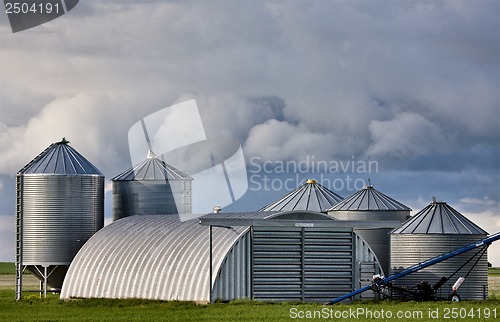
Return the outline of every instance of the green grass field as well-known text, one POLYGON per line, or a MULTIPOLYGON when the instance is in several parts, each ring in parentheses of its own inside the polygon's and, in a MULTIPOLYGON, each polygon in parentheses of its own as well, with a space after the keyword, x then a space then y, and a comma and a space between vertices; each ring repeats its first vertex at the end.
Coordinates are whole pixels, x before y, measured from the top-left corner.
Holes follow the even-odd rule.
POLYGON ((492 267, 488 268, 488 275, 491 276, 500 276, 500 267, 495 267, 491 268, 492 267))
POLYGON ((311 320, 323 320, 328 319, 344 321, 386 321, 390 320, 421 321, 451 320, 470 321, 478 320, 487 321, 498 321, 500 317, 500 301, 496 300, 454 303, 448 302, 392 302, 386 301, 357 303, 350 305, 344 305, 324 306, 320 304, 282 303, 266 303, 254 301, 236 301, 229 303, 217 303, 205 305, 199 305, 188 302, 164 302, 140 300, 125 300, 91 299, 64 301, 60 301, 55 294, 46 299, 40 299, 34 294, 27 296, 23 301, 17 302, 13 299, 13 292, 2 290, 0 294, 0 317, 6 321, 167 321, 275 321, 300 320, 310 317, 317 317, 311 320))
POLYGON ((0 274, 15 274, 15 264, 13 263, 0 262, 0 274))
MULTIPOLYGON (((2 276, 0 280, 0 305, 0 320, 5 321, 167 321, 277 321, 304 320, 323 321, 329 319, 339 321, 433 321, 448 320, 471 321, 500 321, 500 297, 497 289, 490 291, 490 301, 464 301, 459 303, 443 302, 398 302, 394 301, 360 302, 349 305, 324 306, 318 303, 313 304, 295 303, 271 303, 255 301, 241 300, 225 303, 217 303, 202 305, 189 302, 167 302, 143 300, 84 299, 67 301, 60 301, 57 294, 51 294, 45 299, 40 299, 37 293, 25 293, 22 301, 14 301, 14 276, 2 276)), ((9 270, 10 265, 0 264, 0 268, 9 270)), ((36 283, 36 279, 28 275, 30 283, 36 283)), ((494 270, 489 272, 495 274, 499 271, 494 270)), ((500 278, 495 276, 495 281, 500 278)))

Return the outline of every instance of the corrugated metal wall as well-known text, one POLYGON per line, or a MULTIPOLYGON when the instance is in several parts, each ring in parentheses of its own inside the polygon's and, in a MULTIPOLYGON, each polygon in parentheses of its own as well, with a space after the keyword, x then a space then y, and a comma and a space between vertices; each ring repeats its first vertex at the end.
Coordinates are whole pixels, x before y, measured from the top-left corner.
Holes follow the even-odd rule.
POLYGON ((355 239, 352 229, 273 227, 253 227, 253 298, 265 300, 288 301, 326 301, 353 290, 354 282, 355 239))
POLYGON ((161 181, 157 180, 141 181, 137 180, 129 181, 113 181, 113 220, 135 215, 178 214, 187 214, 191 213, 191 202, 190 195, 186 195, 191 192, 191 180, 187 179, 176 179, 178 180, 161 181))
POLYGON ((375 229, 355 229, 355 232, 361 236, 370 246, 373 251, 375 252, 385 274, 387 274, 390 270, 390 233, 393 228, 379 228, 375 229))
POLYGON ((212 301, 217 300, 231 300, 241 298, 249 298, 251 294, 251 235, 248 230, 236 243, 226 256, 216 277, 212 292, 212 301))
MULTIPOLYGON (((332 243, 339 242, 338 233, 333 235, 335 242, 330 233, 324 234, 325 230, 329 232, 333 229, 328 228, 313 234, 321 239, 331 239, 327 242, 311 240, 312 234, 308 228, 304 228, 304 253, 309 261, 304 261, 304 269, 307 263, 308 270, 304 272, 304 284, 302 284, 302 230, 293 229, 264 229, 261 227, 257 229, 257 244, 264 247, 257 246, 257 254, 253 253, 253 257, 257 262, 257 273, 251 270, 252 266, 252 243, 251 236, 256 231, 248 232, 242 237, 228 254, 215 280, 212 299, 228 300, 252 297, 252 273, 254 277, 253 287, 257 284, 257 294, 254 298, 264 298, 260 292, 268 288, 266 296, 273 292, 271 299, 276 300, 302 300, 302 293, 310 301, 322 301, 339 286, 332 287, 331 277, 336 276, 336 283, 345 283, 349 289, 352 283, 358 288, 370 283, 373 275, 382 273, 380 265, 373 250, 359 235, 355 234, 355 264, 352 279, 338 279, 334 270, 339 271, 339 263, 332 265, 330 260, 332 256, 332 243), (280 237, 285 235, 285 239, 276 240, 280 237), (282 274, 278 281, 275 277, 282 274), (314 268, 310 264, 317 264, 314 268), (325 257, 324 253, 331 254, 325 257), (273 271, 269 272, 270 267, 273 271)), ((345 253, 348 249, 347 261, 351 261, 351 247, 341 243, 335 247, 337 252, 336 261, 340 250, 345 253)), ((360 299, 375 299, 375 294, 370 291, 363 294, 360 299)), ((352 243, 343 232, 342 242, 352 243)), ((345 272, 344 262, 340 271, 345 272)))
MULTIPOLYGON (((356 232, 356 260, 357 268, 355 278, 357 282, 355 288, 358 289, 370 284, 372 280, 374 275, 379 274, 383 275, 382 267, 378 259, 376 254, 369 244, 359 235, 356 232)), ((356 299, 369 300, 379 298, 378 294, 372 291, 368 291, 360 294, 356 299)))
MULTIPOLYGON (((484 235, 430 234, 393 234, 391 237, 391 263, 392 273, 407 267, 474 242, 485 237, 484 235)), ((394 285, 413 287, 422 281, 427 280, 432 286, 443 276, 448 277, 465 263, 476 251, 471 251, 452 258, 405 277, 393 281, 394 285)), ((487 261, 486 252, 457 292, 460 296, 462 300, 481 300, 486 298, 488 290, 487 261)), ((447 298, 452 292, 451 287, 460 276, 465 276, 474 263, 475 258, 463 268, 451 279, 439 289, 436 295, 447 298)))
MULTIPOLYGON (((206 301, 218 299, 229 300, 245 297, 264 300, 325 302, 349 292, 361 285, 363 278, 370 278, 381 269, 373 251, 366 242, 349 228, 326 226, 321 227, 317 221, 306 223, 315 227, 296 227, 297 223, 286 223, 270 220, 267 226, 237 227, 213 226, 212 255, 212 273, 210 278, 210 238, 209 227, 199 225, 198 219, 182 222, 175 216, 134 216, 121 219, 107 226, 92 237, 75 258, 70 268, 61 293, 61 298, 82 297, 127 298, 144 298, 166 300, 206 301)), ((242 214, 235 217, 252 217, 248 214, 242 214)))
POLYGON ((47 279, 47 284, 54 288, 61 288, 67 269, 77 252, 94 233, 104 226, 104 177, 96 175, 76 175, 22 174, 17 176, 17 199, 23 214, 17 214, 17 218, 23 218, 19 222, 22 226, 22 262, 34 275, 43 280, 42 272, 45 266, 50 274, 47 279))
MULTIPOLYGON (((107 298, 138 298, 164 300, 195 301, 209 301, 210 290, 209 259, 209 227, 199 225, 198 219, 181 222, 178 216, 150 215, 127 217, 114 222, 98 232, 83 246, 74 259, 68 271, 61 293, 61 299, 86 297, 107 298)), ((226 257, 227 253, 232 249, 240 253, 244 248, 244 243, 237 247, 235 245, 247 228, 237 227, 230 229, 214 226, 212 246, 212 266, 214 270, 212 277, 212 283, 226 257)), ((234 272, 240 269, 235 262, 234 272)), ((223 287, 232 287, 227 284, 223 287)))
POLYGON ((73 176, 57 175, 43 175, 19 175, 18 179, 23 190, 17 192, 22 203, 23 219, 23 265, 34 265, 69 264, 78 251, 89 238, 98 230, 103 227, 104 209, 104 176, 89 176, 77 175, 73 176))

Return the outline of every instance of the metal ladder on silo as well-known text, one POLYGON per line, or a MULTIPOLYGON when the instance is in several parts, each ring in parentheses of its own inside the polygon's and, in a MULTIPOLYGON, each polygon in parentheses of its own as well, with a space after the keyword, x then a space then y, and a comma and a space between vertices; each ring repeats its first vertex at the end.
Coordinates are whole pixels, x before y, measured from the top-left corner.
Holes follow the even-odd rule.
POLYGON ((379 277, 373 280, 371 284, 354 291, 346 294, 326 303, 328 305, 337 303, 367 291, 371 289, 379 287, 389 282, 404 276, 411 274, 420 270, 469 251, 479 247, 487 246, 492 243, 500 239, 500 232, 490 235, 483 239, 455 250, 435 257, 409 267, 397 273, 392 274, 386 277, 379 277))
POLYGON ((22 233, 22 203, 20 193, 22 190, 22 184, 21 179, 18 175, 16 178, 16 247, 15 264, 16 268, 15 287, 15 296, 16 300, 22 300, 22 283, 23 267, 22 260, 23 256, 22 233))

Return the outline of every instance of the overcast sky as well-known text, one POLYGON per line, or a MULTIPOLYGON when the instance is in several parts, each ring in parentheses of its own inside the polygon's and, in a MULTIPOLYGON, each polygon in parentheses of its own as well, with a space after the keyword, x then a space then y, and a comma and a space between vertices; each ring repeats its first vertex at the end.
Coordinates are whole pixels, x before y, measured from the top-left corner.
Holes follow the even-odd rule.
MULTIPOLYGON (((377 162, 377 172, 350 171, 324 174, 325 181, 371 178, 375 188, 412 208, 415 213, 431 202, 433 196, 448 203, 490 233, 500 231, 500 22, 500 1, 279 1, 273 2, 191 1, 83 1, 62 17, 29 30, 12 34, 5 12, 0 15, 0 261, 14 261, 14 237, 15 173, 51 143, 67 137, 75 148, 103 172, 107 180, 131 166, 127 132, 137 122, 148 115, 173 104, 195 98, 206 129, 212 128, 241 142, 249 173, 259 183, 265 177, 256 169, 265 162, 277 166, 279 162, 307 160, 377 162)), ((256 210, 286 193, 286 189, 256 189, 258 184, 250 182, 248 193, 228 209, 247 211, 256 210)), ((500 267, 500 245, 493 245, 489 252, 489 261, 500 267)), ((296 178, 297 173, 266 173, 272 180, 296 178)), ((357 190, 344 185, 336 192, 346 197, 357 190)), ((111 218, 111 199, 109 191, 106 196, 106 218, 111 218)), ((218 200, 205 200, 208 212, 218 200)), ((321 175, 299 173, 300 179, 321 175)))

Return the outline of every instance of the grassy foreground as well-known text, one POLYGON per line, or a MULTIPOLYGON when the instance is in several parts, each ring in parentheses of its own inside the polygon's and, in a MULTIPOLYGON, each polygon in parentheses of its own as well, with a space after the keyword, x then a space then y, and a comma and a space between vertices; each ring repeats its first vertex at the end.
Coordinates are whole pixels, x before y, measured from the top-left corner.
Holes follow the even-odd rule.
POLYGON ((299 320, 324 320, 328 319, 342 321, 434 321, 438 320, 483 321, 498 321, 500 317, 500 301, 494 300, 455 303, 445 302, 370 302, 345 305, 324 306, 319 304, 279 303, 265 303, 254 301, 235 301, 228 303, 217 303, 206 305, 199 305, 188 302, 167 302, 136 300, 84 299, 80 300, 64 301, 59 300, 57 296, 53 295, 46 299, 39 299, 37 295, 31 295, 19 302, 14 301, 12 291, 1 290, 0 295, 0 318, 4 321, 276 321, 299 320))
POLYGON ((500 267, 491 267, 489 268, 488 269, 488 276, 500 276, 500 267))
POLYGON ((15 274, 15 265, 14 263, 6 262, 0 262, 0 274, 15 274))
MULTIPOLYGON (((202 305, 189 302, 168 302, 141 300, 84 299, 67 301, 59 300, 58 295, 51 294, 45 299, 40 299, 38 294, 24 293, 24 300, 18 302, 14 300, 14 276, 3 275, 0 279, 0 321, 279 321, 302 320, 322 321, 326 320, 347 321, 438 321, 446 320, 455 321, 500 321, 500 299, 499 286, 490 284, 490 301, 466 301, 458 303, 444 302, 401 302, 391 301, 369 302, 359 302, 349 305, 324 306, 318 303, 313 304, 293 303, 272 303, 243 300, 234 301, 229 303, 217 303, 202 305)), ((10 265, 0 265, 0 271, 11 270, 10 265)), ((28 274, 27 282, 36 284, 36 279, 28 274)), ((489 272, 492 277, 500 271, 495 269, 489 272)), ((496 282, 500 277, 494 277, 496 282)))

